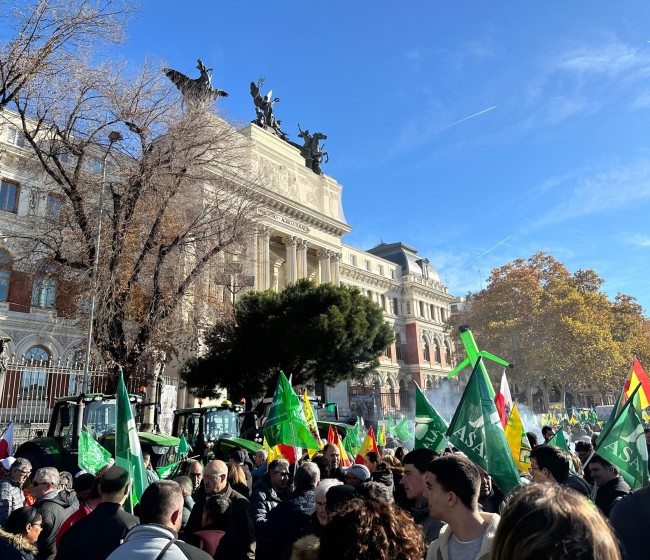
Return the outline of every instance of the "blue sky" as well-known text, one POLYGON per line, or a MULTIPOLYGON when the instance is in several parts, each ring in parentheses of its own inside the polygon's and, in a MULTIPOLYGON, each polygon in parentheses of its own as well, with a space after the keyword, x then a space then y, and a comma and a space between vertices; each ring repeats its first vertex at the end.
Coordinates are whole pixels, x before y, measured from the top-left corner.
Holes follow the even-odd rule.
POLYGON ((650 282, 647 268, 650 252, 650 5, 647 0, 498 1, 314 2, 247 2, 141 0, 141 11, 129 29, 129 41, 119 52, 137 65, 147 57, 194 76, 197 57, 214 69, 213 83, 231 95, 218 103, 235 121, 248 122, 255 116, 248 84, 264 75, 266 88, 281 98, 274 111, 295 142, 298 124, 329 135, 325 145, 331 159, 322 169, 344 186, 344 213, 353 230, 343 241, 367 249, 381 242, 402 241, 416 247, 439 271, 442 279, 456 296, 479 289, 492 268, 543 249, 565 263, 570 269, 593 268, 606 280, 605 289, 612 297, 619 291, 633 295, 650 312, 650 282))

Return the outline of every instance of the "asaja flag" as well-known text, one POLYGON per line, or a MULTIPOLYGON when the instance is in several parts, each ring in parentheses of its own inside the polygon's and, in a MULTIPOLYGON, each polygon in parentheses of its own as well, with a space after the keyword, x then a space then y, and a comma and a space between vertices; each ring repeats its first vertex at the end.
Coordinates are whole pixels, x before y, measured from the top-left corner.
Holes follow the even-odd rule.
POLYGON ((570 451, 563 429, 558 429, 554 436, 550 439, 547 445, 551 446, 555 446, 560 448, 570 453, 570 451))
POLYGON ((515 464, 518 470, 526 473, 531 465, 530 460, 530 453, 531 449, 519 412, 515 403, 512 408, 505 430, 505 435, 515 464))
POLYGON ((270 446, 282 444, 309 449, 320 449, 320 445, 315 439, 308 426, 298 397, 282 371, 280 375, 267 420, 264 434, 270 446))
POLYGON ((0 460, 8 457, 13 457, 13 443, 14 423, 13 420, 5 430, 0 441, 0 460))
POLYGON ((650 406, 650 380, 636 356, 633 361, 631 369, 624 387, 626 398, 630 398, 637 386, 642 386, 639 390, 639 397, 642 410, 650 406))
POLYGON ((510 412, 513 406, 513 403, 509 387, 506 376, 505 370, 504 368, 499 389, 495 397, 495 403, 502 425, 505 427, 507 423, 510 412))
POLYGON ((396 425, 392 415, 389 414, 387 420, 387 432, 394 437, 396 437, 395 431, 396 427, 396 425))
POLYGON ((596 441, 596 447, 599 445, 603 438, 608 432, 611 427, 618 416, 623 406, 624 402, 625 387, 623 387, 619 393, 618 397, 610 413, 609 417, 599 435, 596 441))
POLYGON ((310 402, 308 396, 306 388, 303 396, 304 412, 305 418, 310 431, 319 445, 318 449, 322 448, 322 445, 320 445, 320 436, 318 430, 317 420, 310 402))
POLYGON ((405 416, 395 428, 394 433, 395 437, 403 441, 408 441, 410 438, 410 434, 408 428, 408 418, 405 416))
POLYGON ((180 440, 178 448, 178 456, 181 457, 188 454, 189 448, 189 447, 184 435, 185 434, 181 434, 180 440))
POLYGON ((78 464, 79 468, 95 476, 95 474, 110 461, 111 457, 110 453, 95 440, 86 430, 82 430, 79 436, 78 455, 78 464))
POLYGON ((369 452, 378 452, 378 449, 374 432, 372 425, 369 428, 363 443, 355 459, 355 464, 365 464, 365 455, 369 452))
POLYGON ((414 449, 425 448, 440 452, 445 446, 445 435, 448 427, 446 423, 431 404, 416 383, 415 425, 415 436, 414 449))
POLYGON ((141 449, 136 426, 130 404, 130 400, 124 382, 122 372, 120 372, 116 397, 116 422, 115 445, 115 463, 129 472, 132 480, 131 493, 131 504, 134 505, 138 503, 147 485, 145 470, 141 449))
POLYGON ((641 385, 639 384, 607 432, 597 445, 595 452, 617 467, 625 481, 635 490, 646 485, 648 481, 648 454, 643 425, 640 413, 641 407, 641 385))
POLYGON ((485 371, 481 366, 482 357, 479 357, 447 431, 447 436, 450 443, 464 453, 477 465, 490 475, 501 491, 507 495, 521 484, 518 472, 513 460, 493 398, 485 371))

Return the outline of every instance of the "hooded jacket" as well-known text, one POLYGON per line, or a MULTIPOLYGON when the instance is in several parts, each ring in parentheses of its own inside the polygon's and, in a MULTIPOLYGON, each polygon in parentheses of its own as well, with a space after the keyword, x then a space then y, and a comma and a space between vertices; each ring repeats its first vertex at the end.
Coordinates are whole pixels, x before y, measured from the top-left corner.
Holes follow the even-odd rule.
POLYGON ((74 511, 73 505, 74 501, 70 493, 66 490, 62 490, 57 492, 51 492, 40 498, 34 505, 43 519, 42 526, 42 530, 38 538, 37 544, 38 550, 37 560, 51 560, 55 558, 56 554, 56 536, 62 524, 74 511))
POLYGON ((22 490, 21 484, 12 480, 9 476, 4 476, 0 482, 0 526, 4 524, 9 516, 13 511, 22 507, 25 505, 25 497, 22 490))
POLYGON ((26 541, 22 536, 7 532, 0 529, 0 557, 4 560, 33 560, 37 554, 37 550, 36 546, 26 541))
MULTIPOLYGON (((489 560, 491 556, 491 552, 492 544, 500 518, 499 514, 481 513, 482 518, 489 522, 485 531, 479 552, 474 560, 489 560)), ((441 529, 439 538, 430 545, 426 556, 426 560, 449 560, 448 544, 453 533, 449 525, 445 524, 441 529)))
POLYGON ((393 475, 391 471, 387 469, 382 470, 378 470, 372 473, 371 474, 371 480, 378 483, 382 484, 386 486, 393 492, 394 488, 394 484, 393 475))
POLYGON ((267 472, 255 485, 250 499, 250 503, 256 532, 260 534, 271 510, 283 502, 281 498, 276 491, 272 486, 267 472))

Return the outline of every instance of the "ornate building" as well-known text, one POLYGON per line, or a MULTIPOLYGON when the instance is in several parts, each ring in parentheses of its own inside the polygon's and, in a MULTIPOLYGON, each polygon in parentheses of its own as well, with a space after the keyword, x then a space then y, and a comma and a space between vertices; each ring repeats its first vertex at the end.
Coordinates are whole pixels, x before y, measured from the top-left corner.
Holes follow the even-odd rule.
MULTIPOLYGON (((251 171, 263 177, 262 204, 256 233, 227 278, 222 279, 221 297, 227 300, 248 289, 281 289, 297 279, 308 278, 318 283, 329 282, 354 286, 382 307, 387 320, 395 329, 396 341, 382 354, 380 368, 365 385, 340 384, 332 388, 316 387, 324 399, 337 402, 342 415, 361 413, 368 417, 387 411, 406 411, 411 404, 415 381, 424 389, 434 390, 452 366, 453 344, 442 328, 454 300, 427 259, 419 256, 417 250, 402 243, 382 244, 366 251, 342 243, 341 238, 351 230, 344 217, 341 195, 342 187, 331 177, 316 173, 306 166, 304 156, 298 148, 253 123, 238 131, 248 144, 251 171)), ((49 277, 26 274, 13 260, 11 244, 0 238, 0 336, 10 338, 9 353, 45 361, 77 360, 85 338, 74 322, 76 308, 71 305, 65 285, 49 277)), ((38 227, 39 217, 61 206, 61 199, 49 191, 43 178, 26 171, 30 157, 17 130, 6 122, 0 127, 0 233, 22 227, 38 227)), ((55 389, 45 375, 37 372, 34 378, 22 374, 17 391, 32 391, 36 384, 38 395, 52 397, 77 389, 69 384, 55 389)), ((7 406, 8 388, 0 385, 0 409, 7 406)), ((186 393, 180 390, 178 405, 189 404, 186 393)), ((175 375, 171 365, 165 373, 175 375)))

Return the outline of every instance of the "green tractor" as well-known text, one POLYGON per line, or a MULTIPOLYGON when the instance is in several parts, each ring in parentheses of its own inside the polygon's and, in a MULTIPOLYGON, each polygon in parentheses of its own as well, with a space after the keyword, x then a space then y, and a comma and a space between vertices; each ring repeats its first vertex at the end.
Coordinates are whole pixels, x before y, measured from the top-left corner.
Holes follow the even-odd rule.
MULTIPOLYGON (((56 399, 46 437, 38 437, 23 444, 15 452, 15 457, 25 457, 31 462, 34 469, 50 466, 73 473, 78 472, 78 443, 80 430, 85 429, 106 449, 114 456, 115 444, 116 402, 115 396, 98 393, 76 396, 63 397, 56 399)), ((138 432, 142 451, 150 454, 153 468, 159 468, 174 463, 177 459, 178 446, 180 441, 177 437, 146 432, 138 432)), ((138 408, 143 405, 141 396, 129 395, 134 418, 138 417, 138 408)))

